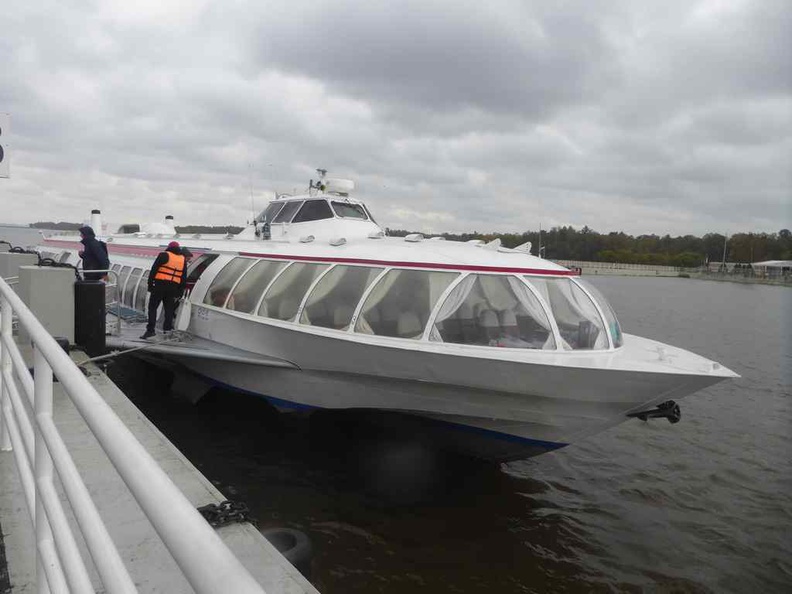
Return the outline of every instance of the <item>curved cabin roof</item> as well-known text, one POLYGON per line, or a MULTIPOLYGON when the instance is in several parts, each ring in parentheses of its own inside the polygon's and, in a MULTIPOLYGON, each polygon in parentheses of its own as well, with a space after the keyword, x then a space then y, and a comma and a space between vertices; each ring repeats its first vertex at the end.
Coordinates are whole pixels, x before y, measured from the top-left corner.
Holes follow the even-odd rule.
POLYGON ((333 246, 325 242, 298 243, 294 244, 260 241, 247 243, 244 250, 241 245, 235 246, 239 254, 269 258, 327 262, 342 262, 352 264, 375 264, 402 267, 413 267, 458 270, 489 270, 495 272, 516 272, 558 274, 572 274, 569 270, 559 265, 526 253, 504 248, 494 249, 488 246, 462 242, 427 239, 420 241, 408 241, 404 238, 384 237, 379 239, 352 239, 343 245, 333 246))
MULTIPOLYGON (((279 259, 324 262, 339 262, 353 264, 374 264, 395 266, 457 270, 465 270, 563 275, 572 274, 569 270, 552 262, 523 252, 491 246, 462 242, 427 239, 412 242, 398 237, 350 239, 342 245, 332 245, 327 241, 316 240, 309 243, 259 240, 221 239, 207 239, 187 237, 176 237, 181 245, 188 248, 196 255, 206 252, 234 254, 279 259)), ((171 238, 146 238, 125 236, 110 238, 107 243, 111 255, 134 255, 153 258, 166 247, 171 238)), ((57 236, 43 240, 46 245, 68 248, 80 248, 78 240, 73 237, 57 236)))

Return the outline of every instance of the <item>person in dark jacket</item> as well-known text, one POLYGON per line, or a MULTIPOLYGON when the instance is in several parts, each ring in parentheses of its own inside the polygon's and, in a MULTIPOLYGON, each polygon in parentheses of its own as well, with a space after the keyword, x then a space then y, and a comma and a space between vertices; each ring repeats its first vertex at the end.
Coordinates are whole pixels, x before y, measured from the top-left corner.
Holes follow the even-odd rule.
MULTIPOLYGON (((96 270, 108 270, 110 266, 109 258, 106 246, 96 238, 94 230, 89 226, 79 227, 79 231, 84 249, 78 252, 83 261, 83 271, 96 270)), ((106 276, 106 272, 98 273, 91 273, 85 272, 83 277, 87 280, 101 280, 106 276)))
POLYGON ((169 334, 173 329, 173 325, 176 302, 183 291, 186 279, 186 258, 182 255, 178 241, 171 241, 164 252, 159 254, 153 264, 149 275, 148 289, 151 294, 148 309, 148 321, 145 333, 140 338, 145 339, 155 336, 155 329, 157 313, 160 303, 162 303, 164 312, 163 331, 169 334))

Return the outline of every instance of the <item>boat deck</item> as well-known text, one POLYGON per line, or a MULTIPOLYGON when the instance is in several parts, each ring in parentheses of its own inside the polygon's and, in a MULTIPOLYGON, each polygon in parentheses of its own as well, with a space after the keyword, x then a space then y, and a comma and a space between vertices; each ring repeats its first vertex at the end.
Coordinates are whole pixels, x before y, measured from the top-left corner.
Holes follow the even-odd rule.
MULTIPOLYGON (((111 351, 144 350, 149 353, 163 353, 188 358, 219 360, 269 367, 287 368, 296 369, 297 365, 285 360, 274 358, 210 341, 186 332, 175 331, 171 337, 166 337, 158 327, 156 336, 146 340, 139 339, 147 326, 144 322, 133 323, 125 322, 120 332, 106 336, 106 346, 111 351)), ((108 315, 108 320, 114 320, 114 316, 108 315)))
MULTIPOLYGON (((54 388, 54 416, 58 427, 92 497, 137 587, 140 592, 187 593, 193 590, 84 422, 79 413, 56 382, 54 388)), ((0 452, 0 590, 1 594, 35 592, 34 534, 12 452, 0 452)), ((195 507, 222 501, 226 498, 190 463, 101 370, 88 363, 89 381, 195 507)), ((250 523, 237 523, 218 528, 217 533, 268 594, 319 593, 250 523)), ((98 576, 92 569, 92 579, 97 591, 103 591, 98 576)), ((86 358, 85 353, 75 352, 71 356, 77 363, 86 358)), ((85 560, 91 558, 80 541, 85 560)))

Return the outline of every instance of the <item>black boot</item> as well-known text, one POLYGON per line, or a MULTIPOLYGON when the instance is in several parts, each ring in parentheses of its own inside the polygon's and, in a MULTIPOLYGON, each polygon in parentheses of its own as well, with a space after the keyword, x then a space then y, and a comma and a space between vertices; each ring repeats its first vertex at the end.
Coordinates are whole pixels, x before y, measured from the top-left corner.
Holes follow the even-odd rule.
POLYGON ((147 329, 144 334, 140 336, 140 339, 144 340, 155 336, 156 334, 154 330, 149 330, 147 329))

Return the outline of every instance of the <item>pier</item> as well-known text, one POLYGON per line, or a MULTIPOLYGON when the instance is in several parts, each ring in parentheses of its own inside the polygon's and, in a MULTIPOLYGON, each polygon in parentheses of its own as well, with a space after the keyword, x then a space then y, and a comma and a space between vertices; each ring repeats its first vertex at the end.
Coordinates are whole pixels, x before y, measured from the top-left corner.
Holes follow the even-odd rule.
MULTIPOLYGON (((172 445, 96 365, 84 363, 88 356, 80 351, 66 352, 52 334, 46 311, 40 316, 20 297, 33 276, 73 274, 69 269, 43 269, 23 266, 0 281, 0 586, 1 594, 21 592, 168 592, 297 594, 318 592, 250 522, 233 523, 214 529, 199 513, 196 508, 222 502, 226 498, 172 445)), ((18 254, 1 254, 6 273, 18 254)))

